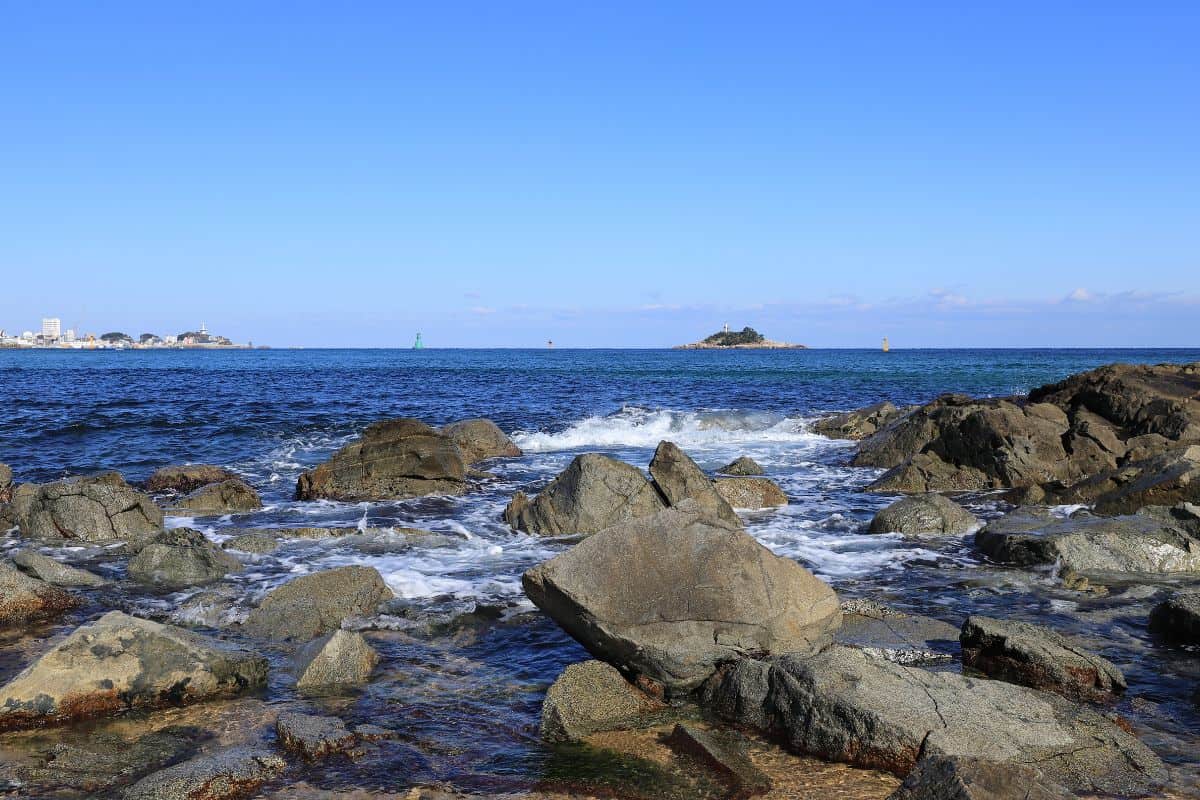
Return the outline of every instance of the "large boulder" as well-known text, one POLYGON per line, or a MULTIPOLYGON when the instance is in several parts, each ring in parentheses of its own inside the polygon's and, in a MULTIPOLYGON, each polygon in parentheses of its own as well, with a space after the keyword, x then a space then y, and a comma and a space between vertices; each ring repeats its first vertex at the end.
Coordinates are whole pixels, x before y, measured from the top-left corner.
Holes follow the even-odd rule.
POLYGON ((132 709, 178 705, 218 697, 230 696, 266 684, 267 658, 228 648, 184 630, 112 611, 73 632, 0 689, 0 731, 62 723, 78 718, 113 714, 132 709))
POLYGON ((885 401, 859 409, 831 415, 818 419, 811 424, 811 430, 828 438, 858 440, 865 439, 899 418, 912 409, 900 409, 891 403, 885 401))
POLYGON ((887 800, 1072 800, 1077 796, 1033 766, 975 758, 936 756, 923 757, 898 789, 887 800))
POLYGON ((1194 644, 1200 643, 1200 591, 1177 592, 1158 604, 1152 609, 1149 619, 1149 629, 1164 638, 1180 642, 1194 644))
POLYGON ((613 666, 600 661, 591 660, 567 666, 547 691, 542 707, 541 720, 541 737, 548 742, 578 741, 595 732, 644 727, 653 723, 666 706, 629 683, 613 666))
POLYGON ((466 466, 461 452, 453 440, 416 419, 401 418, 373 424, 366 428, 361 438, 337 451, 328 461, 301 475, 297 482, 296 500, 326 499, 348 501, 401 499, 432 494, 461 494, 466 490, 465 475, 466 466))
POLYGON ((151 498, 128 485, 118 473, 110 472, 99 475, 40 485, 24 483, 14 491, 12 503, 14 515, 23 537, 42 540, 77 540, 89 543, 105 543, 121 540, 133 543, 144 541, 162 530, 163 515, 151 498))
POLYGON ((1058 517, 1043 509, 1022 508, 988 524, 975 535, 975 546, 995 561, 1020 566, 1057 566, 1083 575, 1168 574, 1200 572, 1200 539, 1172 520, 1145 511, 1122 517, 1098 517, 1086 514, 1076 514, 1069 518, 1058 517))
POLYGON ((729 478, 718 478, 713 482, 717 492, 731 507, 753 510, 784 506, 788 504, 787 496, 779 486, 769 479, 761 477, 733 477, 729 478))
POLYGON ((241 569, 242 563, 210 541, 202 532, 189 528, 176 528, 159 534, 130 559, 128 575, 139 583, 173 590, 205 585, 219 580, 230 572, 241 569))
POLYGON ((459 448, 466 464, 472 464, 486 459, 500 457, 519 457, 523 453, 500 428, 492 420, 480 418, 464 420, 451 423, 441 428, 441 433, 450 438, 459 448))
POLYGON ((967 534, 980 524, 977 518, 957 503, 939 494, 923 494, 903 498, 883 509, 875 515, 868 529, 868 533, 939 534, 967 534))
POLYGON ((588 453, 579 456, 531 501, 522 493, 518 493, 504 510, 505 522, 518 530, 545 535, 590 534, 628 520, 652 515, 663 510, 667 505, 653 486, 636 467, 599 454, 588 453))
POLYGON ((338 629, 347 617, 374 613, 380 603, 394 597, 378 571, 372 567, 346 566, 297 577, 269 592, 249 615, 243 628, 252 635, 266 638, 281 639, 310 640, 324 633, 338 629))
POLYGON ((106 585, 108 581, 90 572, 64 564, 35 550, 28 548, 22 548, 12 553, 12 561, 23 571, 52 585, 64 587, 96 587, 106 585))
POLYGON ((155 471, 147 480, 146 487, 149 492, 161 492, 170 491, 186 494, 206 485, 236 478, 236 474, 223 467, 203 464, 186 464, 163 467, 155 471))
POLYGON ((245 746, 227 749, 212 754, 202 755, 148 775, 128 788, 121 797, 125 800, 237 800, 253 796, 262 785, 282 772, 286 766, 285 759, 265 748, 245 746))
POLYGON ((1063 695, 1074 700, 1105 700, 1124 692, 1128 685, 1120 669, 1106 659, 1071 643, 1053 630, 1024 622, 972 615, 964 622, 960 638, 963 664, 993 678, 1063 695))
POLYGON ((713 518, 691 500, 680 506, 599 532, 565 552, 525 573, 522 583, 528 597, 593 654, 631 676, 641 676, 662 684, 671 695, 683 694, 700 685, 722 662, 753 653, 814 651, 827 644, 842 619, 838 599, 832 589, 794 561, 776 556, 743 531, 713 518))
POLYGON ((263 504, 258 492, 239 478, 231 478, 217 483, 209 484, 199 488, 172 503, 174 513, 197 515, 219 515, 260 510, 263 504))
POLYGON ((1075 792, 1135 796, 1150 794, 1167 779, 1165 767, 1150 749, 1105 716, 1060 697, 1000 681, 980 680, 956 674, 903 666, 854 648, 834 646, 814 656, 785 655, 772 662, 728 665, 711 680, 704 693, 708 705, 726 720, 765 730, 781 738, 794 751, 830 760, 907 775, 922 756, 966 757, 1031 766, 1075 792))
POLYGON ((703 513, 710 515, 734 527, 741 527, 741 521, 730 505, 716 489, 708 477, 691 458, 672 442, 661 441, 649 465, 649 472, 657 489, 669 506, 675 506, 686 500, 692 500, 703 513))
POLYGON ((294 665, 297 676, 297 688, 309 690, 359 685, 365 683, 379 661, 379 655, 359 632, 336 630, 307 643, 296 655, 294 665))
POLYGON ((44 581, 27 575, 5 560, 0 560, 0 628, 16 626, 31 620, 53 618, 80 604, 72 595, 44 581))

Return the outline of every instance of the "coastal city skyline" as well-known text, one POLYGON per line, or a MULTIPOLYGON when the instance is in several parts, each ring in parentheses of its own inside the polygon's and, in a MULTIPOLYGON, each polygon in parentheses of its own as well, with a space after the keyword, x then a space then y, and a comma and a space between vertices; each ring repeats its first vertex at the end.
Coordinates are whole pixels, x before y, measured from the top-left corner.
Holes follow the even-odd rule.
POLYGON ((39 331, 25 330, 19 333, 10 332, 0 325, 0 348, 53 349, 159 349, 182 348, 251 348, 253 344, 238 345, 227 337, 210 333, 204 322, 196 329, 176 334, 159 335, 147 332, 133 335, 120 331, 90 332, 80 333, 73 327, 64 328, 60 317, 42 317, 39 331))

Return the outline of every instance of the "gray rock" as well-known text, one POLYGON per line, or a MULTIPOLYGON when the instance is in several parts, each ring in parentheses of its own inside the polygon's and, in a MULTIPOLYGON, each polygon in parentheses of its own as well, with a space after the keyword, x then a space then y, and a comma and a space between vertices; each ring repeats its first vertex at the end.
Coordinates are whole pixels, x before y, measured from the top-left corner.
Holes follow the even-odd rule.
POLYGON ((6 504, 11 501, 13 486, 13 473, 11 468, 6 464, 0 463, 0 505, 6 504))
POLYGON ((741 521, 730 505, 715 488, 712 482, 691 458, 672 442, 662 441, 658 446, 648 468, 654 484, 669 506, 675 506, 686 500, 692 500, 702 513, 712 516, 734 527, 741 527, 741 521))
POLYGON ((834 635, 835 642, 865 650, 869 653, 902 664, 926 664, 952 661, 958 650, 959 629, 952 625, 929 617, 901 612, 871 604, 853 602, 843 603, 843 625, 834 635))
POLYGON ((784 506, 788 504, 787 496, 779 486, 767 478, 755 477, 734 477, 732 478, 718 478, 713 482, 717 492, 731 507, 755 510, 765 508, 784 506))
POLYGON ((459 448, 466 464, 472 464, 489 458, 522 456, 522 452, 500 428, 489 419, 469 419, 448 424, 441 428, 441 433, 451 439, 459 448))
POLYGON ((548 742, 578 741, 595 732, 644 727, 653 723, 666 707, 631 684, 613 667, 603 662, 592 660, 570 665, 563 671, 548 690, 542 706, 541 721, 541 737, 548 742))
POLYGON ((1074 645, 1052 630, 1027 623, 972 615, 964 622, 961 635, 962 658, 965 665, 996 679, 1057 693, 1076 700, 1103 700, 1124 692, 1127 686, 1123 673, 1108 660, 1074 645))
POLYGON ((922 494, 903 498, 878 512, 869 526, 868 533, 939 534, 967 534, 980 523, 977 518, 957 503, 939 494, 922 494))
POLYGON ((205 485, 172 503, 174 513, 206 516, 255 511, 262 508, 261 498, 254 489, 238 478, 231 478, 221 482, 205 485))
POLYGON ((186 598, 168 615, 172 623, 191 626, 203 626, 213 628, 224 628, 234 624, 244 622, 246 613, 238 604, 237 599, 233 594, 233 587, 221 587, 225 590, 207 590, 198 592, 186 598))
POLYGON ((999 681, 979 680, 948 672, 936 672, 899 665, 854 649, 836 645, 815 656, 784 655, 765 668, 758 666, 739 682, 728 679, 734 669, 727 667, 704 692, 714 709, 730 721, 764 728, 781 737, 794 751, 907 776, 921 756, 956 756, 1033 766, 1075 792, 1137 796, 1152 792, 1167 779, 1162 762, 1142 743, 1101 714, 1060 697, 999 681), (748 694, 731 698, 726 693, 741 690, 748 694), (743 711, 744 717, 730 716, 730 711, 743 711))
POLYGON ((298 753, 306 759, 313 760, 353 748, 357 743, 357 737, 348 729, 343 721, 337 718, 319 716, 290 711, 282 711, 278 716, 275 728, 281 744, 285 749, 298 753))
POLYGON ((815 432, 830 438, 839 439, 861 440, 867 438, 908 412, 911 408, 899 409, 890 402, 885 401, 852 411, 830 415, 817 420, 812 424, 811 429, 815 432))
POLYGON ((280 547, 280 541, 272 532, 264 531, 253 531, 247 533, 235 535, 228 539, 222 544, 222 549, 233 550, 255 554, 265 554, 272 553, 280 547))
POLYGON ((209 755, 200 756, 151 774, 131 786, 122 796, 126 800, 233 800, 253 796, 262 785, 282 772, 287 764, 282 758, 266 749, 254 747, 236 747, 209 755))
POLYGON ((451 439, 418 420, 405 418, 375 423, 367 428, 360 439, 340 449, 328 461, 301 475, 297 485, 296 500, 325 499, 351 501, 400 499, 432 494, 460 494, 466 491, 465 474, 466 467, 461 451, 451 439))
POLYGON ((345 619, 351 616, 373 614, 380 603, 394 596, 376 569, 362 566, 346 566, 297 577, 269 592, 247 618, 244 628, 250 635, 276 639, 293 639, 306 641, 339 628, 345 619))
POLYGON ((1031 766, 973 758, 936 756, 930 756, 921 759, 899 788, 887 800, 1071 800, 1077 796, 1059 784, 1049 779, 1039 770, 1031 766))
POLYGON ((209 584, 219 580, 230 572, 241 569, 242 565, 237 559, 219 548, 200 531, 189 528, 176 528, 158 534, 151 542, 143 546, 130 561, 128 571, 129 577, 140 583, 173 590, 209 584))
POLYGON ((730 793, 732 798, 749 798, 770 792, 772 785, 770 777, 756 766, 751 759, 745 737, 735 731, 715 730, 705 730, 693 724, 677 723, 665 742, 674 750, 710 768, 729 784, 730 793))
POLYGON ((24 548, 13 552, 12 557, 13 562, 24 571, 53 585, 63 587, 95 587, 107 585, 108 581, 90 572, 64 564, 35 550, 24 548))
POLYGON ((104 543, 121 540, 136 543, 146 540, 162 530, 163 514, 149 496, 132 488, 115 471, 96 476, 40 485, 24 483, 13 492, 12 508, 23 537, 51 541, 66 539, 94 543, 104 543))
POLYGON ((504 520, 515 529, 543 535, 590 534, 628 520, 652 515, 664 509, 666 503, 638 468, 599 454, 584 454, 579 456, 531 501, 522 493, 517 493, 505 509, 504 520))
POLYGON ((17 626, 32 620, 55 618, 78 605, 79 601, 72 595, 42 580, 28 576, 6 561, 0 559, 0 628, 17 626))
POLYGON ((1200 643, 1200 592, 1178 592, 1161 602, 1152 609, 1149 619, 1149 629, 1164 638, 1187 643, 1200 643))
POLYGON ((366 682, 379 661, 379 655, 359 632, 336 630, 309 643, 299 651, 295 660, 298 689, 311 689, 359 685, 366 682))
POLYGON ((0 731, 67 722, 74 719, 113 714, 132 709, 177 705, 236 694, 266 684, 267 660, 261 656, 224 648, 215 642, 175 627, 143 620, 113 610, 91 624, 80 627, 0 688, 0 731))
POLYGON ((186 494, 206 485, 237 478, 236 474, 225 468, 219 466, 200 464, 188 464, 163 467, 155 471, 147 481, 146 487, 149 492, 173 491, 182 494, 186 494))
POLYGON ((736 476, 760 476, 766 474, 761 466, 751 458, 743 455, 739 457, 719 470, 721 474, 736 476))
POLYGON ((671 695, 687 692, 701 684, 721 663, 750 653, 812 651, 828 643, 842 618, 835 592, 793 560, 777 557, 750 536, 709 516, 690 500, 657 515, 632 520, 589 537, 571 549, 524 573, 523 586, 530 599, 597 657, 618 667, 622 672, 661 683, 671 695))

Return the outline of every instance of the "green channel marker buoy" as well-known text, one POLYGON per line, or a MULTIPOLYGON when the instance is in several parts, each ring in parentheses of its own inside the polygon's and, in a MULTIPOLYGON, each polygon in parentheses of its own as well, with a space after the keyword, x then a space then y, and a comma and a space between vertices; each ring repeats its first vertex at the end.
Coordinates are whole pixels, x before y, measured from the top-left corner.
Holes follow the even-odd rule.
POLYGON ((423 349, 423 344, 421 334, 422 333, 418 332, 412 349, 423 349))

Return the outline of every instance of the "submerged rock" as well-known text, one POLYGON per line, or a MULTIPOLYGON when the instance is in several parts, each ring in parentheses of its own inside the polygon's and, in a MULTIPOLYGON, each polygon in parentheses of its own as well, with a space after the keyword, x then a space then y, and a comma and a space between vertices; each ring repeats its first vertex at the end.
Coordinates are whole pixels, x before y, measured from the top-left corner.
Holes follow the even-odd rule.
POLYGON ((492 420, 479 418, 464 420, 451 423, 441 428, 441 433, 449 438, 459 447, 465 463, 473 464, 486 459, 501 457, 519 457, 523 453, 511 440, 492 420))
POLYGON ((935 756, 923 757, 898 789, 887 800, 1071 800, 1077 796, 1034 767, 1008 762, 999 762, 978 758, 935 756))
POLYGON ((817 420, 811 424, 812 431, 830 438, 839 439, 861 440, 871 436, 912 409, 900 409, 888 401, 884 401, 860 409, 832 415, 817 420))
POLYGON ((201 532, 190 528, 176 528, 159 534, 130 560, 128 571, 130 577, 140 583, 170 589, 178 589, 205 585, 220 580, 228 573, 242 568, 241 562, 218 547, 201 532))
POLYGON ((131 709, 179 705, 216 697, 230 696, 266 684, 267 662, 263 657, 222 647, 215 642, 176 627, 156 623, 112 611, 90 624, 79 628, 0 688, 0 731, 62 723, 79 718, 112 714, 131 709))
POLYGON ((1151 631, 1165 638, 1186 643, 1200 643, 1200 590, 1189 592, 1178 592, 1161 602, 1152 609, 1149 619, 1149 627, 1151 631))
POLYGON ((347 617, 374 613, 380 603, 394 596, 376 569, 362 566, 346 566, 297 577, 269 592, 257 607, 250 612, 244 627, 250 635, 276 639, 294 639, 307 641, 321 634, 338 629, 347 617))
POLYGON ((548 742, 578 741, 595 732, 641 727, 652 724, 666 706, 632 685, 613 667, 603 662, 592 660, 567 666, 548 690, 542 706, 541 721, 541 737, 548 742))
POLYGON ((741 521, 730 505, 696 463, 672 442, 661 440, 649 465, 649 471, 655 486, 669 506, 676 506, 686 500, 692 500, 703 514, 711 516, 735 527, 741 527, 741 521))
POLYGON ((259 510, 262 506, 261 498, 254 489, 238 478, 231 478, 221 482, 206 485, 175 501, 172 510, 177 513, 186 512, 196 515, 218 515, 259 510))
POLYGON ((777 484, 767 478, 743 477, 719 478, 713 482, 717 492, 731 507, 755 510, 764 508, 784 506, 788 504, 787 496, 777 484))
POLYGON ((900 664, 927 664, 951 661, 958 652, 959 628, 933 618, 898 611, 876 604, 860 601, 849 601, 843 604, 843 625, 834 635, 835 642, 861 649, 869 653, 900 664))
POLYGON ((275 727, 281 745, 286 749, 297 753, 306 759, 313 760, 351 749, 357 744, 358 740, 354 733, 348 729, 343 721, 337 718, 320 716, 291 711, 283 711, 278 716, 275 727))
POLYGON ((531 501, 522 493, 518 493, 504 511, 505 522, 519 530, 543 535, 590 534, 628 520, 652 515, 663 510, 667 504, 638 468, 599 454, 584 454, 579 456, 531 501))
POLYGON ((107 585, 108 581, 90 572, 64 564, 35 550, 26 548, 15 551, 12 555, 13 562, 24 571, 52 585, 63 587, 97 587, 107 585))
POLYGON ((70 594, 42 580, 28 576, 6 561, 0 559, 0 628, 16 626, 31 620, 54 618, 78 605, 79 601, 70 594))
POLYGON ((706 730, 692 724, 678 723, 666 741, 672 749, 710 768, 730 784, 731 796, 735 798, 751 798, 770 791, 773 785, 770 777, 755 765, 749 755, 746 739, 736 731, 706 730))
POLYGON ((766 473, 759 464, 751 458, 743 455, 721 468, 718 472, 725 475, 740 476, 760 476, 766 473))
POLYGON ((877 513, 869 526, 868 533, 939 534, 967 534, 980 523, 977 518, 957 503, 939 494, 923 494, 903 498, 877 513))
POLYGON ((1074 645, 1050 629, 1022 622, 971 615, 963 624, 961 639, 963 664, 996 679, 1057 693, 1076 700, 1103 700, 1124 692, 1127 686, 1123 673, 1109 661, 1074 645))
POLYGON ((206 485, 237 478, 236 474, 223 467, 203 464, 187 464, 163 467, 155 471, 148 479, 146 485, 147 490, 151 492, 173 491, 182 494, 186 494, 206 485))
POLYGON ((296 500, 324 499, 350 501, 400 499, 432 494, 461 494, 466 490, 465 475, 466 468, 461 451, 453 440, 416 419, 403 418, 375 423, 367 428, 360 439, 340 449, 326 462, 300 475, 297 486, 296 500))
POLYGON ((23 537, 51 541, 66 539, 94 543, 104 543, 121 540, 136 543, 146 540, 162 530, 163 514, 149 496, 130 487, 118 473, 110 472, 95 476, 39 485, 23 484, 14 491, 12 503, 13 512, 23 537))
POLYGON ((337 630, 308 643, 296 656, 297 689, 316 689, 359 685, 365 683, 379 661, 379 655, 359 632, 337 630))
POLYGON ((827 644, 842 619, 837 597, 831 588, 791 559, 778 557, 742 531, 712 518, 690 500, 651 517, 631 520, 587 538, 569 550, 524 573, 523 586, 530 599, 597 657, 631 674, 659 682, 672 694, 687 692, 702 683, 720 663, 752 653, 813 651, 827 644))
POLYGON ((209 755, 203 755, 151 774, 131 786, 122 796, 124 800, 232 800, 253 796, 262 785, 284 770, 286 763, 282 758, 264 748, 250 747, 235 747, 209 755))

